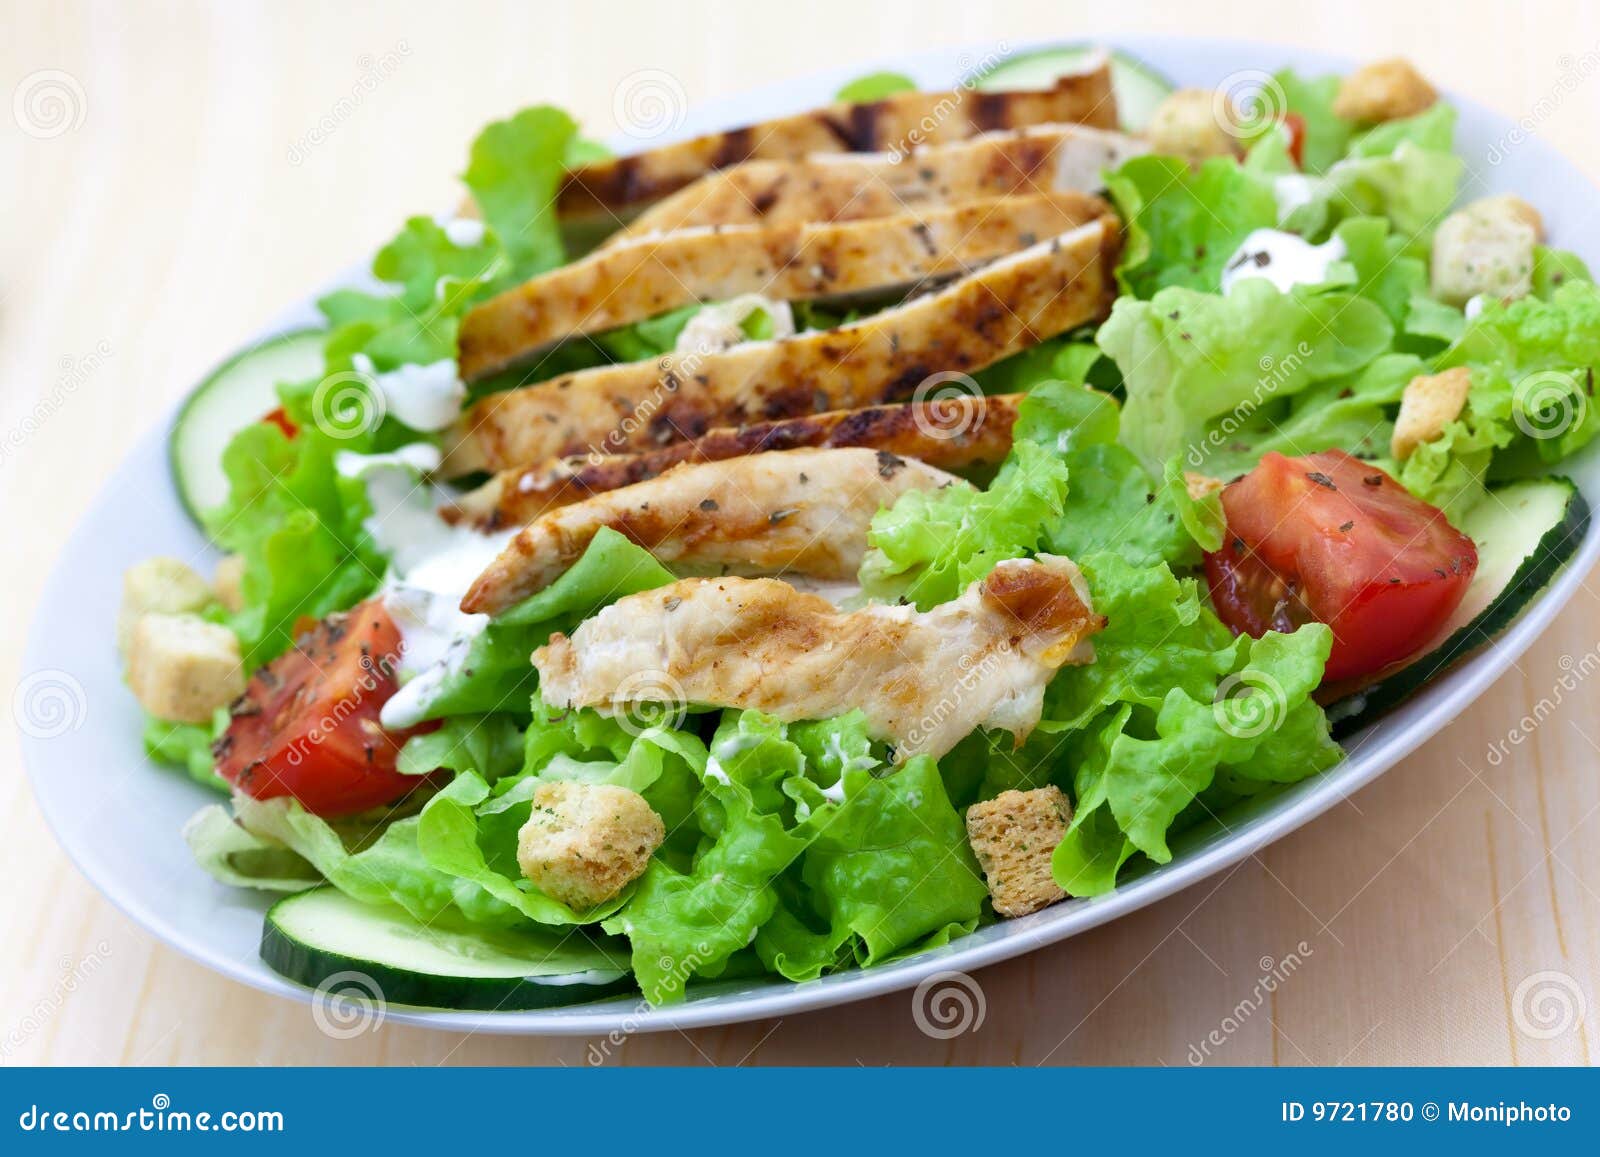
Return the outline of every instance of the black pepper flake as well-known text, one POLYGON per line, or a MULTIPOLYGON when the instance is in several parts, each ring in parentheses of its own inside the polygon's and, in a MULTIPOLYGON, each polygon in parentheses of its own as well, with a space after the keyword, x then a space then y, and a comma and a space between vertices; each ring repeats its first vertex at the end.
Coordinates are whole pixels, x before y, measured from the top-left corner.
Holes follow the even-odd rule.
POLYGON ((1236 536, 1232 541, 1232 547, 1235 553, 1240 554, 1244 553, 1246 548, 1244 541, 1236 536))
POLYGON ((719 509, 718 504, 712 499, 707 498, 699 503, 699 509, 703 511, 710 512, 715 511, 719 509))
POLYGON ((1392 577, 1387 581, 1392 585, 1399 585, 1402 580, 1398 577, 1392 577))
POLYGON ((1323 472, 1317 471, 1306 472, 1305 477, 1314 484, 1336 492, 1337 487, 1332 478, 1323 472))
POLYGON ((1347 533, 1354 528, 1354 521, 1350 520, 1340 525, 1338 529, 1342 533, 1347 533))
POLYGON ((1444 569, 1435 567, 1437 568, 1433 568, 1433 572, 1437 577, 1442 578, 1448 577, 1447 573, 1444 569))
POLYGON ((1372 487, 1377 487, 1382 485, 1384 475, 1378 474, 1366 476, 1362 479, 1364 485, 1372 487))
POLYGON ((663 601, 665 610, 669 613, 676 610, 682 603, 682 597, 673 596, 663 601))
POLYGON ((798 508, 785 508, 772 512, 769 516, 769 525, 776 525, 798 512, 798 508))
POLYGON ((878 466, 878 472, 882 478, 891 478, 906 464, 903 459, 887 451, 880 450, 875 454, 878 466))

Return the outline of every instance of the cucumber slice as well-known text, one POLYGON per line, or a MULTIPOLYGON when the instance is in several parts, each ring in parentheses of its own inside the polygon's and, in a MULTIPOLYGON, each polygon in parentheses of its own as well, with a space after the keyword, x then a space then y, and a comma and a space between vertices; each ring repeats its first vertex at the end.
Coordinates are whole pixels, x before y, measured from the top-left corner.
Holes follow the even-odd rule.
MULTIPOLYGON (((1036 51, 1004 62, 982 77, 975 87, 984 90, 1040 89, 1049 87, 1062 75, 1080 70, 1103 50, 1093 45, 1073 45, 1036 51)), ((1124 131, 1137 132, 1146 125, 1157 106, 1175 90, 1175 85, 1151 66, 1119 49, 1110 51, 1112 85, 1117 101, 1121 125, 1124 131)))
POLYGON ((619 952, 609 951, 574 929, 543 934, 470 925, 458 918, 441 918, 424 925, 396 906, 364 904, 331 887, 321 887, 280 900, 267 912, 260 949, 262 960, 289 979, 314 988, 347 979, 351 998, 381 999, 389 1003, 460 1009, 525 1009, 580 1003, 636 989, 619 952))
POLYGON ((277 384, 313 379, 322 373, 325 330, 301 330, 284 334, 234 356, 214 371, 192 392, 177 416, 169 437, 169 459, 179 495, 191 516, 204 528, 206 515, 227 499, 228 483, 221 466, 221 453, 233 435, 278 408, 277 384))
POLYGON ((1590 505, 1569 479, 1554 477, 1516 482, 1493 491, 1462 518, 1459 529, 1473 539, 1479 551, 1479 567, 1460 605, 1436 638, 1413 659, 1360 687, 1340 687, 1327 711, 1336 737, 1345 735, 1398 705, 1459 659, 1494 639, 1537 596, 1580 545, 1590 521, 1590 505))

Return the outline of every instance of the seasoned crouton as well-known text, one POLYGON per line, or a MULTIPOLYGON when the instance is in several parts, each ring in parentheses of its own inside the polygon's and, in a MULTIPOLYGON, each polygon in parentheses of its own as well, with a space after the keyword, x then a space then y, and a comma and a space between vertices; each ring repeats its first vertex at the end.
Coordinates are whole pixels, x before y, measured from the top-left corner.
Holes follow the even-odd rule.
POLYGON ((1406 459, 1420 444, 1439 438, 1448 423, 1456 419, 1463 410, 1470 385, 1470 374, 1466 367, 1455 367, 1438 374, 1417 376, 1405 387, 1391 442, 1391 454, 1398 460, 1406 459))
POLYGON ((1231 155, 1238 150, 1238 142, 1226 129, 1216 112, 1217 94, 1205 89, 1180 89, 1165 98, 1152 114, 1145 133, 1154 152, 1181 156, 1195 165, 1209 157, 1231 155))
POLYGON ((1002 916, 1013 917, 1029 914, 1065 898, 1065 892, 1056 884, 1051 871, 1052 854, 1064 836, 1071 817, 1071 807, 1060 789, 1053 785, 1029 791, 1007 790, 992 800, 971 805, 966 814, 967 836, 986 878, 995 911, 1002 916))
POLYGON ((151 714, 168 722, 209 723, 216 708, 227 705, 243 693, 247 682, 237 638, 231 631, 193 615, 148 613, 140 617, 133 630, 128 653, 128 683, 142 706, 151 714))
POLYGON ((117 624, 117 647, 126 656, 136 623, 144 615, 151 612, 173 615, 197 612, 214 600, 211 588, 199 574, 178 559, 157 557, 139 563, 124 572, 123 596, 117 624))
POLYGON ((609 899, 644 872, 653 853, 665 838, 664 823, 639 793, 618 786, 556 781, 541 785, 534 793, 532 814, 518 834, 518 862, 525 877, 547 895, 581 912, 609 899))
POLYGON ((1186 490, 1190 500, 1199 501, 1223 489, 1225 484, 1222 480, 1194 471, 1184 471, 1184 477, 1186 490))
POLYGON ((236 613, 243 608, 242 582, 245 569, 245 560, 243 556, 235 554, 224 557, 217 566, 214 575, 214 586, 217 598, 228 611, 236 613))
POLYGON ((1479 200, 1447 216, 1435 235, 1431 269, 1433 295, 1451 304, 1460 305, 1479 294, 1504 300, 1519 298, 1531 291, 1535 247, 1543 237, 1543 222, 1537 210, 1517 196, 1503 195, 1479 200))
POLYGON ((1422 112, 1435 103, 1438 94, 1431 84, 1404 58, 1391 58, 1367 65, 1344 77, 1333 104, 1334 113, 1343 118, 1369 124, 1406 118, 1422 112))

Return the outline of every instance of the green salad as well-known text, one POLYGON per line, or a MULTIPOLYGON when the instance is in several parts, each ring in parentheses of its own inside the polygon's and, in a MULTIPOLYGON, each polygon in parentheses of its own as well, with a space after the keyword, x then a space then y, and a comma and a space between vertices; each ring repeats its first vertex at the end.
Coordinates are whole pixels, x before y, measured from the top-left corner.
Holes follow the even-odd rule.
POLYGON ((225 558, 213 579, 161 558, 130 571, 118 636, 152 756, 218 793, 184 831, 197 863, 225 885, 281 894, 264 921, 263 958, 306 986, 357 971, 393 1002, 460 1008, 531 1008, 636 992, 653 1006, 679 1001, 709 982, 767 976, 797 983, 943 946, 986 925, 1096 896, 1182 852, 1174 838, 1226 826, 1231 808, 1321 773, 1344 758, 1334 736, 1369 723, 1496 634, 1571 556, 1589 511, 1558 465, 1594 438, 1600 297, 1580 258, 1548 245, 1537 208, 1516 196, 1463 199, 1452 108, 1405 62, 1387 61, 1338 78, 1276 73, 1246 98, 1172 86, 1137 60, 1074 48, 1006 62, 945 92, 879 73, 847 87, 831 107, 616 158, 544 105, 490 125, 471 145, 459 215, 412 217, 371 262, 372 280, 321 297, 322 326, 265 342, 216 371, 180 414, 171 443, 177 489, 225 558))

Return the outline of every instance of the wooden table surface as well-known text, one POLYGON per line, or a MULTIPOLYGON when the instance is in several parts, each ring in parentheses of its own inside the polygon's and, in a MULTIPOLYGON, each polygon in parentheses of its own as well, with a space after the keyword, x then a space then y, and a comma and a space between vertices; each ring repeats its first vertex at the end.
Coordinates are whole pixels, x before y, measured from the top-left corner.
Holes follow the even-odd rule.
MULTIPOLYGON (((1600 14, 1582 3, 1397 5, 1390 0, 1253 4, 920 2, 338 5, 306 3, 128 4, 2 0, 0 94, 13 97, 0 128, 0 561, 0 690, 18 683, 24 633, 53 558, 115 462, 176 395, 279 308, 383 240, 406 214, 451 203, 468 140, 484 122, 541 99, 566 105, 599 135, 612 133, 618 83, 644 69, 668 72, 693 102, 818 67, 922 46, 1142 32, 1236 35, 1370 57, 1403 52, 1438 82, 1520 118, 1600 179, 1600 14)), ((244 989, 184 959, 123 918, 75 872, 47 832, 22 774, 9 711, 0 736, 0 1062, 9 1063, 755 1064, 882 1063, 1591 1063, 1600 1050, 1600 722, 1590 673, 1600 632, 1600 587, 1588 586, 1520 663, 1461 719, 1374 785, 1233 871, 1087 935, 977 974, 985 1015, 976 1029, 938 1040, 918 1030, 910 993, 780 1021, 604 1042, 459 1036, 388 1024, 342 1041, 320 1032, 306 1007, 244 989), (1490 755, 1515 732, 1508 759, 1490 755)))

